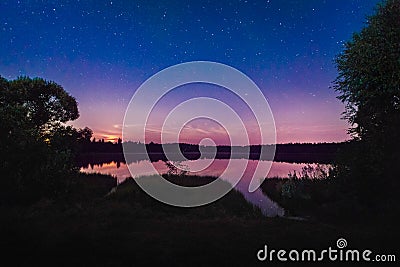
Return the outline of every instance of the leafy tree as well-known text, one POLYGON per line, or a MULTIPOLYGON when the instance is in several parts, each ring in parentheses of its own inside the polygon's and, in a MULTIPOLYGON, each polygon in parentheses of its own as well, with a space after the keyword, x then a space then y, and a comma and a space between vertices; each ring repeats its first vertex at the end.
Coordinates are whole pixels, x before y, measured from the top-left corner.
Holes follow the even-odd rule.
POLYGON ((2 176, 0 187, 2 200, 8 199, 12 200, 19 199, 30 200, 45 196, 50 197, 59 196, 69 190, 69 186, 72 182, 70 178, 75 171, 73 160, 73 155, 78 151, 80 143, 90 140, 92 132, 89 128, 78 130, 70 126, 65 126, 65 122, 78 118, 79 114, 76 100, 71 96, 58 84, 38 78, 32 79, 27 77, 23 77, 8 81, 0 76, 0 116, 1 120, 0 133, 0 169, 2 176))
POLYGON ((344 116, 352 126, 350 132, 356 141, 350 156, 346 158, 348 164, 345 169, 358 188, 365 193, 364 197, 372 199, 376 196, 386 195, 393 196, 389 191, 395 186, 399 185, 394 171, 399 159, 400 121, 400 0, 387 0, 377 6, 376 13, 368 18, 367 24, 359 33, 355 33, 352 39, 346 43, 344 51, 337 57, 336 61, 339 74, 335 81, 334 88, 340 94, 338 98, 347 105, 344 116), (386 186, 388 190, 382 190, 382 195, 375 189, 378 182, 386 186))
POLYGON ((354 127, 350 131, 362 139, 367 139, 385 136, 393 131, 399 122, 400 100, 400 2, 396 0, 390 0, 382 4, 378 5, 377 12, 374 16, 369 17, 368 24, 360 33, 355 33, 352 40, 346 43, 345 51, 337 59, 337 64, 339 75, 335 83, 335 89, 342 94, 338 98, 346 103, 346 109, 345 116, 354 127))

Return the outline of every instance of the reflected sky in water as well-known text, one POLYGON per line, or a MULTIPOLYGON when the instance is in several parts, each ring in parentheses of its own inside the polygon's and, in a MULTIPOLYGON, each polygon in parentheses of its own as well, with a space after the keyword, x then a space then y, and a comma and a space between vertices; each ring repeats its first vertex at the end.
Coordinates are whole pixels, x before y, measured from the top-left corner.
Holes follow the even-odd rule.
MULTIPOLYGON (((281 207, 267 197, 260 188, 252 193, 248 192, 248 187, 257 164, 268 164, 268 161, 262 161, 242 159, 229 159, 234 163, 225 176, 229 183, 229 177, 235 177, 242 172, 240 166, 247 162, 247 167, 242 178, 235 188, 237 190, 243 194, 247 201, 260 208, 265 215, 269 217, 284 216, 285 212, 281 207)), ((213 176, 219 176, 225 171, 229 161, 228 159, 216 159, 212 161, 208 159, 201 159, 193 161, 184 161, 179 163, 189 170, 201 170, 194 172, 189 172, 188 175, 213 176), (205 165, 209 167, 204 168, 205 165)), ((128 167, 125 163, 118 163, 112 162, 81 169, 81 171, 88 173, 96 173, 109 174, 114 176, 121 182, 131 176, 128 167)), ((169 169, 163 161, 152 162, 145 160, 130 163, 130 167, 142 175, 149 175, 156 174, 155 168, 161 174, 167 173, 169 169)), ((271 169, 266 178, 279 177, 287 177, 289 173, 300 172, 306 164, 279 162, 273 162, 271 169)), ((263 179, 266 177, 255 177, 255 179, 263 179)))

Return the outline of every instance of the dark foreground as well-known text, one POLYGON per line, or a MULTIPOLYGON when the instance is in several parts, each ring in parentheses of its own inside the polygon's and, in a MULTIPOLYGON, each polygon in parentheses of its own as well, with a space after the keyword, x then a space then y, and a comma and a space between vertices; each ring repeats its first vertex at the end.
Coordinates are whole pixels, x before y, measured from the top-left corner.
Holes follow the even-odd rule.
MULTIPOLYGON (((349 248, 362 250, 369 248, 373 253, 390 254, 397 254, 395 243, 399 241, 399 232, 395 222, 366 221, 354 223, 321 223, 314 221, 302 221, 279 218, 266 218, 256 209, 246 202, 240 193, 233 191, 218 201, 203 207, 187 209, 171 207, 158 202, 149 197, 139 189, 135 182, 130 180, 120 185, 115 193, 105 196, 114 185, 114 180, 107 176, 93 175, 81 175, 85 182, 73 194, 73 199, 60 201, 42 200, 32 205, 6 206, 1 207, 1 233, 2 260, 12 266, 136 266, 146 265, 185 266, 259 266, 285 265, 276 259, 272 262, 258 262, 256 252, 267 244, 270 249, 326 249, 330 246, 336 249, 336 240, 343 237, 347 240, 349 248)), ((173 181, 186 183, 182 177, 168 177, 173 181)), ((213 178, 203 178, 206 183, 213 178)), ((336 261, 335 266, 341 265, 336 261)))

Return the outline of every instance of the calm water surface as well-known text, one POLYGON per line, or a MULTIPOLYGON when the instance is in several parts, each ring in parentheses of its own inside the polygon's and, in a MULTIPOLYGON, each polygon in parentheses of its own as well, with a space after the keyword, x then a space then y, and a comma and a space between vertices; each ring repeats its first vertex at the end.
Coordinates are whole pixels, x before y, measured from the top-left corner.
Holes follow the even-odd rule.
MULTIPOLYGON (((211 176, 219 176, 224 172, 229 161, 235 164, 231 166, 238 166, 236 169, 231 167, 230 172, 226 173, 225 177, 236 177, 242 173, 241 166, 247 163, 247 167, 240 181, 235 188, 238 191, 243 194, 247 201, 260 208, 264 215, 269 217, 282 216, 286 215, 284 209, 270 199, 264 194, 260 188, 252 193, 248 192, 248 186, 257 164, 270 164, 270 162, 244 159, 214 159, 212 163, 206 169, 193 173, 189 172, 188 175, 211 176)), ((81 172, 92 173, 99 173, 112 175, 118 179, 118 182, 121 182, 127 178, 132 176, 128 170, 128 166, 124 163, 111 162, 97 165, 91 165, 81 168, 81 172)), ((163 174, 167 173, 169 169, 163 161, 151 162, 147 160, 143 160, 135 162, 129 163, 130 167, 142 175, 150 175, 158 173, 163 174)), ((300 172, 306 164, 279 162, 272 162, 272 166, 267 178, 276 177, 287 177, 289 173, 300 172)), ((209 164, 209 159, 199 159, 197 160, 180 162, 180 164, 189 170, 201 169, 198 166, 204 166, 209 164)), ((263 179, 266 177, 259 177, 255 176, 254 179, 263 179)), ((231 179, 225 178, 229 183, 231 179)))

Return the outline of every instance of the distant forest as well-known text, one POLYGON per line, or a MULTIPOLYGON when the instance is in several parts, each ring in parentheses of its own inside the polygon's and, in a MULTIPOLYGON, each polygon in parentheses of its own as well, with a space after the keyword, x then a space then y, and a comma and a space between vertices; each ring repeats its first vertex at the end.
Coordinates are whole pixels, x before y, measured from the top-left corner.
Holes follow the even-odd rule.
MULTIPOLYGON (((96 165, 113 162, 120 163, 128 163, 140 161, 149 158, 151 161, 168 160, 166 154, 171 158, 170 154, 165 152, 176 152, 178 147, 185 158, 176 155, 171 159, 178 161, 187 159, 194 160, 201 158, 214 157, 213 151, 215 151, 215 147, 209 147, 183 143, 179 144, 160 144, 151 142, 145 145, 146 151, 142 143, 136 142, 127 142, 123 144, 120 138, 117 143, 105 142, 102 140, 85 143, 82 148, 77 160, 79 166, 86 167, 93 164, 96 165), (123 148, 129 155, 126 160, 123 154, 123 148)), ((274 158, 269 158, 268 153, 274 147, 270 145, 263 145, 263 152, 268 152, 261 155, 261 145, 251 145, 250 147, 226 146, 217 146, 215 158, 219 159, 238 158, 245 158, 255 160, 271 160, 283 162, 302 163, 334 163, 338 152, 351 145, 351 142, 343 142, 341 143, 297 143, 277 144, 275 147, 275 153, 274 158)))

